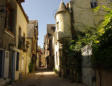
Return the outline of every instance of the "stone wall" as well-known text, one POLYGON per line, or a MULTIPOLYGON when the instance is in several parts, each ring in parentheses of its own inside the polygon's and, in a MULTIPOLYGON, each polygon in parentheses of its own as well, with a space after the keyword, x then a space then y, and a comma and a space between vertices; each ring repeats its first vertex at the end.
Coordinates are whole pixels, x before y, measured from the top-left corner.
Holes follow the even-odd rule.
POLYGON ((97 86, 95 85, 96 81, 94 80, 95 76, 95 71, 92 67, 91 61, 92 49, 90 45, 86 45, 86 46, 82 48, 82 81, 85 85, 90 86, 97 86))
MULTIPOLYGON (((94 29, 98 24, 100 24, 103 19, 103 17, 106 12, 103 11, 105 10, 99 9, 99 10, 96 14, 96 11, 95 13, 92 7, 91 9, 91 2, 90 1, 92 0, 86 0, 86 2, 85 2, 82 0, 71 0, 71 4, 73 11, 74 24, 73 24, 76 31, 79 31, 84 32, 92 28, 91 27, 94 29)), ((109 0, 97 0, 98 7, 99 6, 104 5, 109 6, 109 0)))
MULTIPOLYGON (((16 30, 16 48, 18 48, 18 39, 19 41, 18 37, 19 33, 19 29, 21 28, 21 36, 23 37, 25 34, 25 43, 24 47, 26 44, 27 32, 27 28, 28 22, 21 7, 17 2, 17 17, 16 30)), ((15 79, 19 79, 20 76, 18 75, 23 75, 27 74, 27 59, 28 61, 26 53, 27 55, 27 52, 26 52, 21 49, 19 53, 19 70, 16 71, 15 69, 15 76, 19 76, 15 79)))
POLYGON ((112 71, 102 70, 96 70, 96 86, 112 86, 112 71))
MULTIPOLYGON (((56 24, 57 22, 56 27, 56 32, 61 32, 62 35, 63 33, 62 37, 71 37, 71 19, 70 15, 68 11, 64 12, 63 12, 56 15, 56 24)), ((59 36, 59 38, 60 38, 60 37, 59 36)))
POLYGON ((6 14, 5 10, 6 10, 5 4, 5 0, 0 0, 0 48, 3 48, 3 37, 4 39, 3 35, 4 31, 5 19, 6 14))

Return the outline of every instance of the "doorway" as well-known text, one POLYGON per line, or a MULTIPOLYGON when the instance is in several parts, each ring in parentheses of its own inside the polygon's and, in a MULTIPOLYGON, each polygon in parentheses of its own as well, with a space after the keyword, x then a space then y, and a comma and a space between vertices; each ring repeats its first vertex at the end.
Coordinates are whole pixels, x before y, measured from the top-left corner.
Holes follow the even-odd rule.
POLYGON ((3 67, 2 69, 3 65, 3 52, 4 51, 0 50, 0 78, 2 77, 2 73, 3 67))

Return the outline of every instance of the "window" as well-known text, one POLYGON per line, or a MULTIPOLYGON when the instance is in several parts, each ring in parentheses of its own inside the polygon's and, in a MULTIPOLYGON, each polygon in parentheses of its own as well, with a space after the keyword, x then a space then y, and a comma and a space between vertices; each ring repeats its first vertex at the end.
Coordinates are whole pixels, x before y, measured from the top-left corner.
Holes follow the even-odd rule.
POLYGON ((19 69, 19 53, 17 53, 16 64, 16 71, 20 70, 19 69))
POLYGON ((22 42, 22 47, 25 52, 26 49, 26 42, 25 37, 25 33, 23 33, 22 42))
POLYGON ((91 0, 91 8, 93 8, 97 7, 97 0, 91 0))
POLYGON ((57 29, 58 31, 59 28, 59 22, 56 23, 57 29))
POLYGON ((14 15, 15 13, 13 9, 12 10, 10 6, 7 6, 6 14, 5 25, 6 29, 7 29, 12 32, 13 32, 14 26, 14 15))
POLYGON ((3 51, 1 49, 0 51, 0 79, 2 76, 2 71, 3 67, 2 69, 3 65, 3 57, 2 59, 3 55, 3 51))
POLYGON ((18 36, 18 47, 20 50, 22 42, 21 37, 21 28, 19 26, 19 30, 18 33, 19 31, 18 36))
POLYGON ((52 27, 52 31, 55 32, 55 27, 52 27))
POLYGON ((107 3, 112 3, 112 0, 106 0, 109 2, 107 3))
POLYGON ((111 2, 112 2, 112 0, 108 0, 111 2))

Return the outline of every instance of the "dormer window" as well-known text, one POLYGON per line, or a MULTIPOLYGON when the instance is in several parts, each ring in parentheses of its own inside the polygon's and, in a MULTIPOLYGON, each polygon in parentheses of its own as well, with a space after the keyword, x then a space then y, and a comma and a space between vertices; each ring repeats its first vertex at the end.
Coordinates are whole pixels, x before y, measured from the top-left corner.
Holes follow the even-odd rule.
POLYGON ((91 0, 91 8, 96 8, 97 6, 97 0, 91 0))

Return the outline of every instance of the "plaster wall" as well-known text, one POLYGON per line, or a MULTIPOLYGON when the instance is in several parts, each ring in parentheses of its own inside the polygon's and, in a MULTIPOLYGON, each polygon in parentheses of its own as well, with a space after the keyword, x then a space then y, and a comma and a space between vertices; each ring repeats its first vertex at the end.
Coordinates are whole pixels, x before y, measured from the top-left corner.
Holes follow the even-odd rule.
MULTIPOLYGON (((18 35, 19 35, 19 28, 21 28, 21 36, 24 36, 25 33, 25 40, 27 38, 27 24, 28 24, 27 20, 26 20, 25 15, 24 15, 22 10, 19 4, 17 3, 17 23, 16 23, 16 48, 18 48, 18 35)), ((19 70, 15 72, 15 77, 17 77, 16 79, 19 79, 20 76, 19 75, 23 75, 27 73, 27 56, 26 56, 27 52, 23 52, 23 50, 20 50, 20 52, 19 52, 19 70), (20 74, 18 75, 18 74, 20 74), (18 73, 19 72, 19 73, 18 73)))

